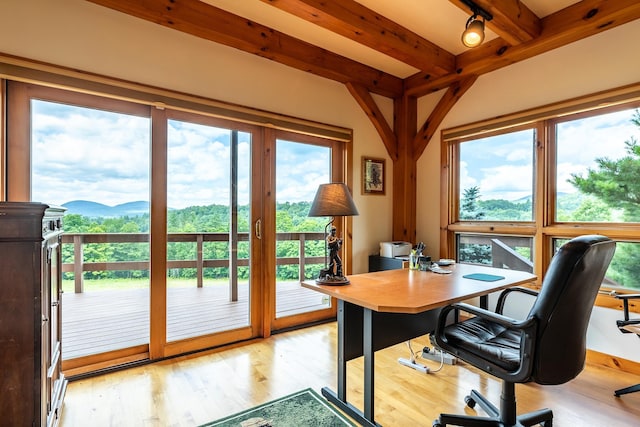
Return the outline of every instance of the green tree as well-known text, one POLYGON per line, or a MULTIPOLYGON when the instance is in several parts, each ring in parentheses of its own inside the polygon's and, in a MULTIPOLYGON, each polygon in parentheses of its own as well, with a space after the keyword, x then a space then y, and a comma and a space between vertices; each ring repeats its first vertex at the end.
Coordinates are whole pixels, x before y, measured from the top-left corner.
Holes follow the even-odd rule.
MULTIPOLYGON (((569 181, 584 194, 593 195, 611 209, 621 210, 624 222, 640 222, 640 166, 640 147, 637 140, 632 137, 625 143, 626 155, 618 159, 610 159, 606 157, 596 159, 597 168, 589 168, 585 177, 574 173, 569 181)), ((640 265, 637 261, 640 257, 640 244, 622 244, 617 247, 616 255, 611 264, 612 275, 622 286, 638 287, 637 279, 640 275, 640 265)), ((640 111, 636 110, 631 122, 640 128, 640 111)), ((588 218, 593 221, 600 217, 596 216, 588 218)))
MULTIPOLYGON (((640 222, 640 179, 640 147, 636 138, 632 137, 624 143, 627 155, 619 159, 611 159, 604 157, 596 159, 597 168, 588 168, 586 177, 574 173, 569 181, 584 194, 590 194, 595 196, 611 207, 622 209, 625 222, 640 222)), ((636 110, 632 122, 640 128, 640 111, 636 110)))
MULTIPOLYGON (((480 191, 478 186, 474 186, 464 190, 460 210, 460 220, 482 220, 485 216, 485 212, 480 209, 479 204, 480 191)), ((482 264, 491 264, 491 250, 490 246, 473 244, 461 244, 459 250, 459 261, 464 262, 482 264)))
POLYGON ((460 219, 467 220, 479 220, 484 219, 485 213, 479 210, 478 204, 478 200, 480 196, 480 192, 479 187, 475 186, 468 188, 463 191, 463 198, 460 209, 460 219))
MULTIPOLYGON (((220 205, 208 205, 169 210, 167 217, 169 233, 190 233, 198 231, 210 233, 225 233, 229 231, 230 215, 228 206, 220 205)), ((149 233, 149 214, 112 218, 90 218, 75 214, 66 214, 65 219, 65 233, 149 233)), ((149 243, 102 243, 86 245, 84 249, 84 262, 141 261, 149 259, 149 243)), ((279 232, 299 231, 304 232, 322 232, 327 219, 308 217, 310 202, 287 202, 276 205, 279 232)), ((170 242, 167 248, 168 260, 196 260, 196 244, 192 242, 170 242)), ((131 271, 116 271, 85 272, 85 278, 102 279, 129 278, 141 278, 149 276, 149 270, 131 271)), ((203 258, 209 260, 229 259, 229 241, 203 243, 203 258)), ((276 244, 277 256, 297 258, 299 254, 299 242, 287 241, 276 244)), ((238 229, 242 234, 250 231, 250 206, 238 206, 238 229)), ((305 254, 308 257, 324 255, 324 240, 305 241, 305 254)), ((298 264, 278 266, 278 280, 297 279, 298 264)), ((171 278, 195 278, 196 270, 192 268, 171 268, 168 273, 171 278)), ((229 276, 228 267, 205 268, 203 273, 206 278, 225 278, 229 276)), ((238 258, 249 259, 250 246, 248 241, 239 241, 237 250, 238 258)), ((73 263, 73 245, 63 245, 63 263, 73 263)), ((322 265, 307 265, 306 271, 307 278, 316 276, 322 265)), ((238 267, 238 275, 240 279, 247 279, 249 274, 248 267, 238 267)), ((71 274, 66 274, 65 278, 70 280, 71 274)))

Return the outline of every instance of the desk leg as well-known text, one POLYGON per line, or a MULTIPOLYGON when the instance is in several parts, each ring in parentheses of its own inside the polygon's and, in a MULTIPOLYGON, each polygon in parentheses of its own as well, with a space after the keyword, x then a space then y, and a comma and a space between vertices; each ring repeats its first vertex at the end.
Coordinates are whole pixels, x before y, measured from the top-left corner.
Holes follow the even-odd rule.
POLYGON ((322 395, 329 401, 354 419, 363 426, 370 427, 379 427, 379 425, 373 422, 373 367, 372 326, 372 314, 371 310, 365 310, 363 331, 365 334, 363 346, 365 363, 364 394, 365 395, 364 402, 365 411, 364 413, 354 406, 347 402, 347 366, 345 344, 346 335, 345 328, 346 321, 345 302, 338 299, 338 310, 337 317, 338 325, 337 342, 338 360, 337 373, 337 393, 327 387, 321 388, 322 395), (371 357, 366 357, 368 353, 371 357))
POLYGON ((375 357, 375 353, 373 347, 373 313, 371 309, 365 308, 364 310, 363 329, 363 343, 364 365, 364 415, 369 421, 374 422, 374 385, 375 365, 374 361, 375 357))
POLYGON ((346 318, 345 309, 345 302, 341 300, 338 300, 337 323, 338 323, 337 346, 338 357, 337 374, 337 395, 339 399, 345 402, 347 401, 347 393, 346 389, 347 379, 347 374, 345 350, 345 316, 346 318))
POLYGON ((480 307, 484 309, 488 309, 488 295, 481 295, 480 298, 480 307))

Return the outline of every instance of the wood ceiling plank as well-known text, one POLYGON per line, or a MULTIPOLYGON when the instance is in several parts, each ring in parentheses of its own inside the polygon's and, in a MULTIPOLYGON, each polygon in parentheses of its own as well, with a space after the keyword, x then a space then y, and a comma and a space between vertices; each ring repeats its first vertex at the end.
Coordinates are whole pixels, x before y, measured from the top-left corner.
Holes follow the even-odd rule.
POLYGON ((455 64, 455 59, 454 55, 408 29, 352 0, 260 0, 266 3, 376 50, 425 72, 438 76, 453 72, 455 64))
POLYGON ((389 74, 349 59, 244 18, 235 15, 198 0, 87 0, 87 1, 170 28, 266 58, 306 72, 343 83, 354 82, 364 86, 370 91, 388 97, 399 97, 402 92, 402 80, 389 74))
POLYGON ((449 86, 456 80, 468 75, 481 75, 538 55, 640 18, 640 3, 636 0, 584 0, 542 19, 542 32, 538 37, 530 41, 514 46, 499 38, 490 41, 477 48, 468 50, 456 57, 457 66, 455 74, 433 79, 429 74, 420 72, 405 79, 405 94, 418 97, 449 86))

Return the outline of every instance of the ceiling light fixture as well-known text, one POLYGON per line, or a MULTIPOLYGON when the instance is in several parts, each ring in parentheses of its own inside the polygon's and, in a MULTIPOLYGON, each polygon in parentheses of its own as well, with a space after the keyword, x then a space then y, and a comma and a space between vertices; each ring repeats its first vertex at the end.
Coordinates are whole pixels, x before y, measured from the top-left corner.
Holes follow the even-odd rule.
POLYGON ((491 14, 487 12, 469 0, 462 0, 471 10, 472 16, 467 20, 464 31, 462 34, 462 43, 467 47, 473 48, 479 46, 483 41, 485 36, 484 32, 485 22, 489 21, 493 18, 491 14), (478 17, 482 17, 482 22, 478 17))

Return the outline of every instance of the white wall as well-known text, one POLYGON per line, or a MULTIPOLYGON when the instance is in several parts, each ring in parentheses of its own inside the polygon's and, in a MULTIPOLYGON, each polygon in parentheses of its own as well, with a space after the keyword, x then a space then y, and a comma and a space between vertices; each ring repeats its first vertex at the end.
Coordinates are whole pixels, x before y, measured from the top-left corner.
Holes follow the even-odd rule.
MULTIPOLYGON (((386 196, 365 196, 360 193, 361 181, 360 159, 362 155, 387 158, 387 188, 392 188, 392 164, 378 135, 368 119, 342 84, 324 79, 248 54, 158 26, 81 0, 1 0, 0 5, 0 52, 104 75, 353 129, 354 135, 354 198, 361 215, 353 219, 354 273, 368 270, 368 255, 377 253, 379 241, 391 240, 392 199, 389 191, 386 196)), ((483 76, 482 76, 454 107, 442 124, 443 129, 639 81, 640 57, 633 50, 633 40, 640 38, 640 20, 483 76)), ((439 211, 435 208, 440 200, 440 144, 438 131, 418 162, 417 237, 427 244, 427 254, 439 254, 439 211)), ((605 308, 594 312, 594 327, 590 334, 590 348, 640 362, 638 343, 618 333, 605 308)), ((439 92, 419 99, 419 126, 426 119, 443 92, 439 92)), ((375 96, 388 122, 392 123, 393 108, 391 100, 375 96)))
MULTIPOLYGON (((417 236, 430 248, 430 253, 439 255, 439 212, 434 209, 434 200, 440 199, 440 130, 548 104, 634 83, 640 82, 640 56, 633 52, 631 41, 640 39, 640 20, 630 23, 480 77, 448 114, 418 162, 417 236)), ((640 344, 634 336, 619 333, 614 323, 616 318, 621 318, 621 313, 615 310, 596 307, 593 313, 588 334, 588 347, 597 351, 640 362, 640 344)), ((419 125, 427 118, 432 106, 442 94, 436 93, 419 100, 419 125)))

